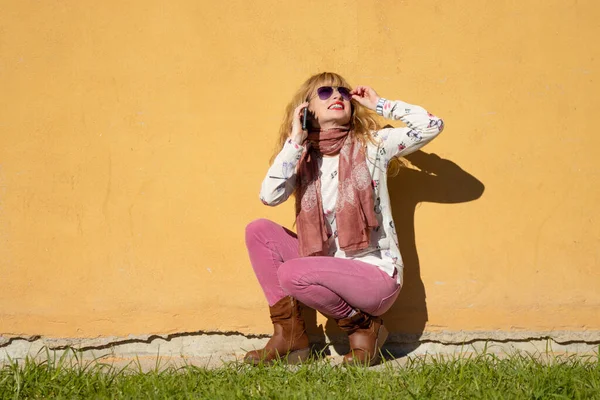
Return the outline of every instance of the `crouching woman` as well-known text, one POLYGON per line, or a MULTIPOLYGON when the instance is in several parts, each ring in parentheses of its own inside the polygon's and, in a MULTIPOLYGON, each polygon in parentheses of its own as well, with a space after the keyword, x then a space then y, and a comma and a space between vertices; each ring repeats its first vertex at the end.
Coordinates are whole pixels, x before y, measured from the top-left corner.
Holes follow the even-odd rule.
POLYGON ((267 299, 274 328, 274 334, 263 349, 247 352, 245 361, 252 364, 267 363, 280 358, 290 363, 302 362, 309 356, 309 343, 301 313, 302 303, 335 320, 340 328, 348 334, 351 351, 344 356, 344 362, 373 365, 380 360, 380 349, 388 335, 380 316, 392 306, 402 286, 403 268, 387 187, 387 170, 392 160, 418 150, 438 135, 444 129, 442 120, 416 105, 381 98, 371 87, 359 86, 352 89, 345 79, 334 73, 321 73, 310 78, 301 86, 288 105, 279 134, 279 149, 262 183, 260 198, 265 205, 276 206, 295 194, 297 234, 269 220, 261 219, 251 222, 246 229, 246 244, 253 269, 267 299), (404 121, 406 127, 380 129, 374 111, 385 118, 404 121))

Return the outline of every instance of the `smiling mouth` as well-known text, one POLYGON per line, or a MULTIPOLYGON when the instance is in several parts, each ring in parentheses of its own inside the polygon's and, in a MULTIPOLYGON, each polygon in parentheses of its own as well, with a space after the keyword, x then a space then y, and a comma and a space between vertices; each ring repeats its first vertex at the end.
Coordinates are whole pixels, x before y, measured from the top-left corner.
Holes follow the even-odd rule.
POLYGON ((343 104, 341 103, 335 103, 328 107, 328 109, 333 110, 344 110, 345 108, 343 104))

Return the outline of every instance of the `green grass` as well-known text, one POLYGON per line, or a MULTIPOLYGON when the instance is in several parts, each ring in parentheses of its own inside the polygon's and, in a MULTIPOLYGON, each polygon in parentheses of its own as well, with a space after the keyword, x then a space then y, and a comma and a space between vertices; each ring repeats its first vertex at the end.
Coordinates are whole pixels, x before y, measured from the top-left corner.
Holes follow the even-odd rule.
POLYGON ((19 363, 13 361, 0 367, 0 399, 33 398, 202 398, 215 399, 226 398, 303 399, 455 399, 474 398, 497 399, 600 399, 600 355, 585 358, 574 356, 557 358, 541 361, 540 357, 519 353, 501 358, 489 353, 451 357, 433 356, 408 358, 402 367, 395 362, 388 362, 375 369, 336 367, 322 360, 295 367, 282 365, 250 367, 239 363, 232 363, 218 369, 207 369, 188 365, 179 368, 171 367, 162 368, 157 364, 155 370, 145 373, 133 367, 120 370, 97 361, 84 362, 73 352, 58 359, 48 352, 45 361, 24 360, 19 363))

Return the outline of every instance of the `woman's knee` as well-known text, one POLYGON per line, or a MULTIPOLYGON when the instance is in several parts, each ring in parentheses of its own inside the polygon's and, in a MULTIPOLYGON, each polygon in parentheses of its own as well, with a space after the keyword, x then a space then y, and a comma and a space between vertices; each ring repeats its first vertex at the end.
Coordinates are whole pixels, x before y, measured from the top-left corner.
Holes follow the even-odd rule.
POLYGON ((262 219, 257 219, 251 222, 246 226, 245 233, 245 238, 247 244, 249 241, 260 237, 262 233, 276 225, 275 223, 267 219, 261 218, 262 219))

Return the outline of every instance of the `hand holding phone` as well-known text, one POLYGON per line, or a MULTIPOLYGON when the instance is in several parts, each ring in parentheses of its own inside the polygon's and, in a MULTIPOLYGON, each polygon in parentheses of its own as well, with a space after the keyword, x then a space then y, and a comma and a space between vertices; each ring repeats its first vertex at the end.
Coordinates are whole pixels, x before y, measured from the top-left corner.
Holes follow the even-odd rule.
POLYGON ((294 109, 293 114, 292 125, 290 134, 290 138, 299 145, 303 144, 308 134, 308 124, 309 126, 308 116, 309 112, 308 107, 308 101, 299 105, 294 109))

